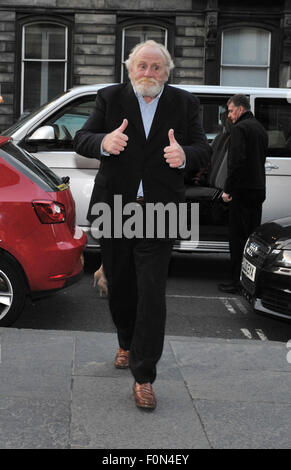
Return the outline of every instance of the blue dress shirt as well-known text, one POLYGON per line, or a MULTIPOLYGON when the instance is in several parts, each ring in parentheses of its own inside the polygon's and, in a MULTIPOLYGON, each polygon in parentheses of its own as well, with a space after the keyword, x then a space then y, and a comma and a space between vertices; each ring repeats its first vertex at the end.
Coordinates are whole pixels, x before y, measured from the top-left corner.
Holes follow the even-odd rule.
MULTIPOLYGON (((141 96, 134 90, 137 97, 140 108, 146 138, 148 137, 153 120, 158 104, 161 95, 163 91, 164 86, 158 96, 148 103, 147 104, 143 96, 141 96)), ((138 190, 137 197, 143 197, 143 191, 142 182, 141 180, 138 190)))

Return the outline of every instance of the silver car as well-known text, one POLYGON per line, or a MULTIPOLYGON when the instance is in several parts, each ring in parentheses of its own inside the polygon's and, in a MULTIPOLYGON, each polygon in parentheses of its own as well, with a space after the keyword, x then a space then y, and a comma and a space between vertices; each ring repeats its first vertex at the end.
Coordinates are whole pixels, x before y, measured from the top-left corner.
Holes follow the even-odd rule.
MULTIPOLYGON (((99 166, 98 160, 90 159, 77 154, 73 147, 73 139, 76 131, 82 127, 93 109, 97 91, 108 84, 100 85, 82 86, 71 89, 20 120, 2 134, 11 136, 16 144, 27 150, 65 179, 69 176, 71 189, 76 203, 77 224, 88 234, 88 249, 95 248, 99 245, 97 240, 91 236, 90 226, 86 216, 95 176, 99 166)), ((263 207, 263 221, 288 216, 290 211, 291 163, 291 91, 287 89, 255 88, 178 85, 199 97, 201 106, 201 116, 206 134, 211 141, 221 128, 220 116, 226 106, 227 101, 233 94, 242 93, 249 96, 252 110, 258 119, 264 124, 269 136, 269 152, 266 164, 267 197, 263 207)), ((227 232, 228 205, 223 203, 220 197, 226 170, 226 162, 223 158, 220 164, 212 166, 213 170, 207 176, 188 175, 186 196, 188 201, 199 202, 200 221, 199 228, 199 242, 191 240, 177 240, 173 249, 181 251, 200 251, 227 252, 229 248, 227 232)))

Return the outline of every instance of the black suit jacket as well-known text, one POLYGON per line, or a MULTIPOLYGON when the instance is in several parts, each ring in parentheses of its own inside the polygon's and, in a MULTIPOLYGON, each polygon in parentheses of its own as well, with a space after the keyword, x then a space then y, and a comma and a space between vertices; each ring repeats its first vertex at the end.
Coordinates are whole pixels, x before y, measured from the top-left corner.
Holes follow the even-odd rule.
POLYGON ((266 131, 259 121, 253 116, 252 112, 248 111, 241 115, 241 116, 231 128, 230 137, 230 144, 228 154, 228 175, 225 184, 224 191, 229 194, 234 198, 247 199, 253 199, 259 202, 263 202, 265 198, 265 190, 266 186, 265 175, 265 164, 268 147, 268 136, 266 131))
POLYGON ((184 171, 172 168, 167 164, 164 158, 164 147, 169 145, 168 131, 173 127, 176 140, 184 149, 186 156, 186 170, 198 170, 202 167, 206 167, 210 157, 211 151, 200 123, 199 112, 199 102, 197 98, 185 91, 166 85, 160 98, 148 138, 146 139, 141 115, 137 98, 130 83, 109 86, 100 90, 97 95, 95 108, 83 128, 76 133, 75 140, 76 151, 83 156, 100 159, 100 167, 95 179, 95 183, 88 212, 88 219, 92 220, 90 213, 92 205, 96 202, 105 202, 112 205, 114 195, 122 195, 123 204, 135 201, 140 180, 143 184, 144 196, 146 202, 178 203, 184 201, 184 171), (127 147, 119 155, 100 156, 100 147, 104 136, 119 127, 125 117, 128 121, 128 125, 124 132, 129 136, 127 147))

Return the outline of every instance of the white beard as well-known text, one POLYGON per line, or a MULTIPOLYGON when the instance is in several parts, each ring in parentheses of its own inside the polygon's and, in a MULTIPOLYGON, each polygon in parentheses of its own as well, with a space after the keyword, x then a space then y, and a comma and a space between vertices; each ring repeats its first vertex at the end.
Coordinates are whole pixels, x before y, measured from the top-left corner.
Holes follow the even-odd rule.
POLYGON ((140 80, 134 83, 133 82, 134 87, 139 95, 141 96, 145 96, 153 98, 157 96, 160 92, 162 89, 163 85, 158 83, 156 80, 152 79, 140 79, 140 80))

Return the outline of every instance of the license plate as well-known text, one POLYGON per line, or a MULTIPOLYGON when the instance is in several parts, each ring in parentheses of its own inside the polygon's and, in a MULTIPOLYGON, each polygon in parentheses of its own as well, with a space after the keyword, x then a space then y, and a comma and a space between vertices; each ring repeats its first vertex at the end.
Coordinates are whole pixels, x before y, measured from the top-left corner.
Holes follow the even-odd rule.
POLYGON ((242 271, 246 277, 247 277, 252 281, 254 282, 255 278, 256 271, 256 267, 252 264, 244 257, 243 256, 242 265, 242 271))

